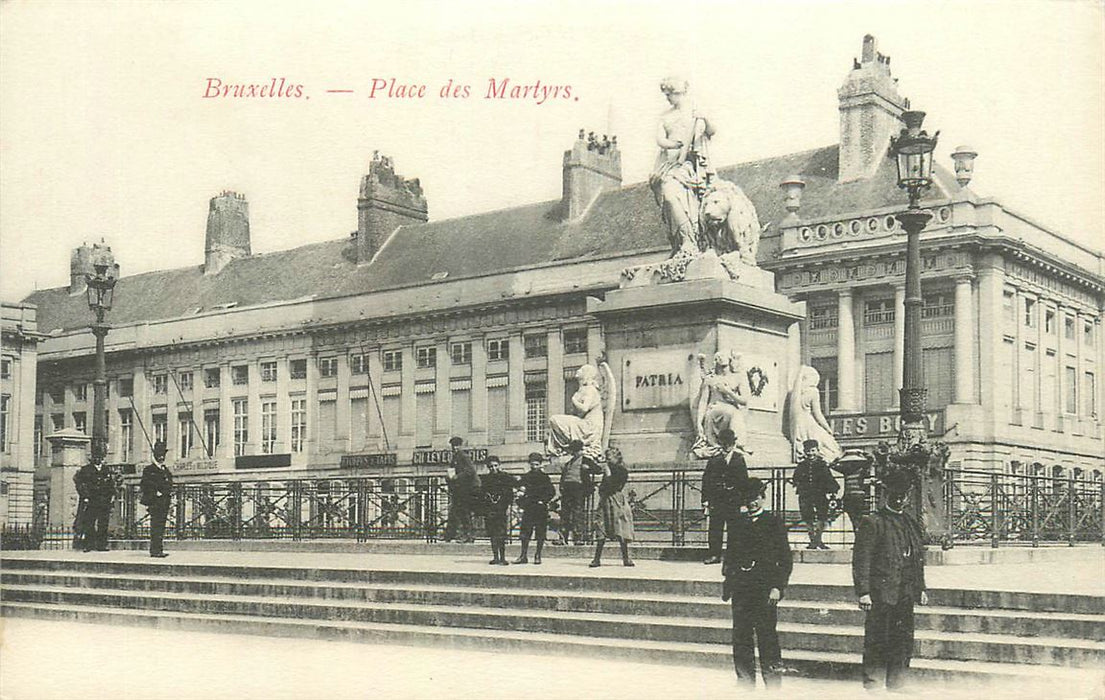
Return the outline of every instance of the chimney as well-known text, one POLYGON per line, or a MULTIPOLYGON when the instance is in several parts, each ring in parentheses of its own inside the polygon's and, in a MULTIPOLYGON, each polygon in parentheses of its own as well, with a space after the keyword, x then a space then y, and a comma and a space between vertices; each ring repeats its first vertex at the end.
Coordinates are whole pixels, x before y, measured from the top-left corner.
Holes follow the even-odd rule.
POLYGON ((69 295, 83 294, 87 287, 85 275, 94 273, 92 254, 94 250, 84 242, 80 247, 74 248, 71 255, 69 295))
POLYGON ((428 218, 427 202, 418 179, 405 179, 395 173, 393 161, 390 157, 381 155, 376 151, 373 155, 368 174, 362 178, 358 203, 358 228, 356 236, 356 259, 358 264, 369 263, 391 234, 401 225, 426 222, 428 218))
POLYGON ((229 261, 251 255, 248 203, 244 196, 231 191, 225 191, 210 200, 206 231, 204 275, 218 274, 229 261))
POLYGON ((867 34, 864 38, 861 61, 853 60, 853 68, 838 92, 840 116, 840 136, 838 178, 841 183, 871 177, 886 156, 890 138, 901 129, 900 116, 908 104, 898 93, 897 80, 891 77, 890 58, 877 52, 875 38, 867 34))
POLYGON ((611 138, 604 135, 599 139, 593 132, 586 134, 582 128, 573 147, 563 153, 563 203, 567 221, 572 221, 581 217, 602 192, 619 188, 622 180, 620 154, 616 136, 611 138))

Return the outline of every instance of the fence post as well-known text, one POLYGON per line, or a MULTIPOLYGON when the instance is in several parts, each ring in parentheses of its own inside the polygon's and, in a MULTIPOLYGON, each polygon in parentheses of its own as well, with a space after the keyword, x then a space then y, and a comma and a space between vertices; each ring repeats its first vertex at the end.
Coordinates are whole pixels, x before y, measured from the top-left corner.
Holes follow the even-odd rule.
POLYGON ((230 491, 231 504, 232 536, 233 540, 241 540, 243 536, 243 490, 241 481, 236 481, 231 484, 230 491))
POLYGON ((299 540, 301 535, 302 505, 302 486, 300 480, 296 480, 291 483, 291 493, 289 499, 291 502, 289 512, 289 517, 292 533, 292 540, 299 540))
POLYGON ((175 484, 176 496, 176 516, 174 526, 176 530, 176 537, 179 541, 185 538, 185 526, 187 485, 185 484, 175 484))
POLYGON ((991 548, 999 548, 999 513, 1000 509, 999 496, 999 476, 997 472, 990 473, 990 485, 991 497, 990 501, 991 515, 991 548))
POLYGON ((1068 481, 1068 546, 1074 547, 1077 524, 1075 482, 1073 476, 1068 481))
POLYGON ((1028 479, 1029 488, 1031 489, 1031 509, 1032 531, 1032 547, 1039 547, 1039 481, 1034 477, 1028 479))
POLYGON ((683 489, 685 485, 685 481, 682 477, 683 473, 673 470, 671 474, 672 484, 671 490, 672 498, 672 545, 676 547, 683 545, 684 523, 684 514, 683 510, 684 502, 684 498, 683 489))

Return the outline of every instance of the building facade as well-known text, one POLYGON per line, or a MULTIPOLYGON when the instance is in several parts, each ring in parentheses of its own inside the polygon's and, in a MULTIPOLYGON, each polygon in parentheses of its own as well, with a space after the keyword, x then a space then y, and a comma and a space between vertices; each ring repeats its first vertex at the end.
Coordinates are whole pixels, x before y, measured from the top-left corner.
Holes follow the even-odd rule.
MULTIPOLYGON (((149 459, 152 442, 166 441, 175 470, 196 479, 257 478, 294 473, 439 473, 447 460, 448 437, 459 434, 479 455, 487 450, 515 463, 542 448, 549 414, 569 412, 577 368, 604 355, 609 330, 587 302, 618 288, 625 268, 663 261, 671 251, 648 183, 622 185, 619 145, 580 134, 562 158, 563 197, 555 201, 431 223, 420 182, 400 176, 389 158, 376 156, 359 186, 356 232, 345 238, 269 254, 251 255, 248 202, 240 194, 224 193, 210 200, 203 265, 119 278, 107 341, 109 461, 134 466, 149 459)), ((923 236, 924 348, 932 435, 952 445, 952 465, 992 470, 1063 469, 1065 474, 1101 474, 1105 440, 1101 425, 1105 264, 1101 253, 1084 248, 961 185, 943 168, 923 204, 935 214, 923 236)), ((906 205, 886 150, 906 102, 898 94, 886 60, 869 37, 840 91, 840 144, 721 169, 720 176, 743 187, 766 227, 758 250, 759 266, 773 274, 777 291, 806 304, 806 318, 791 329, 793 353, 821 372, 823 401, 838 436, 845 445, 864 446, 894 436, 903 351, 904 239, 892 215, 906 205)), ((90 426, 93 339, 82 291, 90 248, 73 253, 70 287, 38 291, 27 299, 39 309, 38 387, 33 411, 36 449, 49 431, 90 426)), ((692 466, 688 439, 657 450, 645 439, 622 444, 628 460, 642 470, 692 466)), ((625 406, 614 417, 614 440, 627 425, 692 435, 690 410, 672 410, 668 421, 625 406)), ((638 330, 635 347, 646 347, 657 330, 638 330)), ((779 382, 772 410, 779 412, 786 386, 779 382)))
POLYGON ((2 303, 0 317, 0 437, 0 522, 19 525, 30 524, 33 519, 33 481, 38 451, 43 443, 40 422, 36 414, 34 397, 36 383, 38 334, 36 320, 36 310, 33 305, 2 303))

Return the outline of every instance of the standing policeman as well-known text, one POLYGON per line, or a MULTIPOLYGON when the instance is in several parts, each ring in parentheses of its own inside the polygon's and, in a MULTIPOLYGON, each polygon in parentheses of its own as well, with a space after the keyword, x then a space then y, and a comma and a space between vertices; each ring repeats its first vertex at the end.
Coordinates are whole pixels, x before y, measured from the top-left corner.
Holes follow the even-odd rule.
POLYGON ((863 660, 863 686, 874 690, 883 681, 888 689, 902 688, 907 679, 914 639, 914 603, 927 604, 928 600, 925 588, 923 531, 919 522, 904 510, 912 483, 912 475, 902 469, 887 474, 883 480, 886 493, 886 502, 882 509, 862 520, 857 533, 853 556, 853 579, 859 607, 866 612, 863 660))
POLYGON ((167 451, 164 442, 158 441, 153 447, 153 462, 144 468, 140 483, 141 503, 147 506, 150 522, 150 557, 163 558, 169 556, 163 550, 163 541, 166 521, 171 499, 173 480, 172 475, 164 462, 167 451))
POLYGON ((74 482, 80 498, 78 521, 84 552, 97 551, 108 551, 108 522, 117 487, 115 477, 105 465, 103 456, 94 454, 91 462, 83 466, 74 476, 74 482))

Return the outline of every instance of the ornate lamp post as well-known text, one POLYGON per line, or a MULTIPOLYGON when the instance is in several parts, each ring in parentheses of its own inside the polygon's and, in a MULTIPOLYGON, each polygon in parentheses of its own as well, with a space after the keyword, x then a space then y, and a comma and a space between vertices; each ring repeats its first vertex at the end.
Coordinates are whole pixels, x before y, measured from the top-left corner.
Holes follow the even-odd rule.
POLYGON ((930 136, 921 128, 926 113, 919 111, 906 111, 901 115, 905 126, 899 135, 891 139, 890 153, 896 159, 899 186, 908 192, 909 202, 907 210, 896 216, 907 236, 903 369, 903 385, 900 389, 900 429, 896 448, 879 456, 882 468, 907 469, 913 472, 918 485, 913 504, 931 536, 942 538, 945 546, 949 545, 943 495, 943 467, 947 457, 947 448, 942 445, 931 446, 927 443, 926 398, 921 337, 921 319, 922 313, 920 235, 932 215, 921 209, 919 204, 922 194, 932 183, 933 154, 939 132, 930 136))
POLYGON ((90 326, 96 342, 96 373, 93 385, 94 389, 93 430, 91 447, 93 460, 105 458, 107 451, 107 437, 105 421, 106 390, 105 338, 110 327, 105 323, 105 315, 111 309, 113 301, 113 291, 116 283, 114 261, 109 248, 96 245, 93 252, 93 261, 94 275, 86 275, 88 306, 95 316, 95 322, 90 326))

